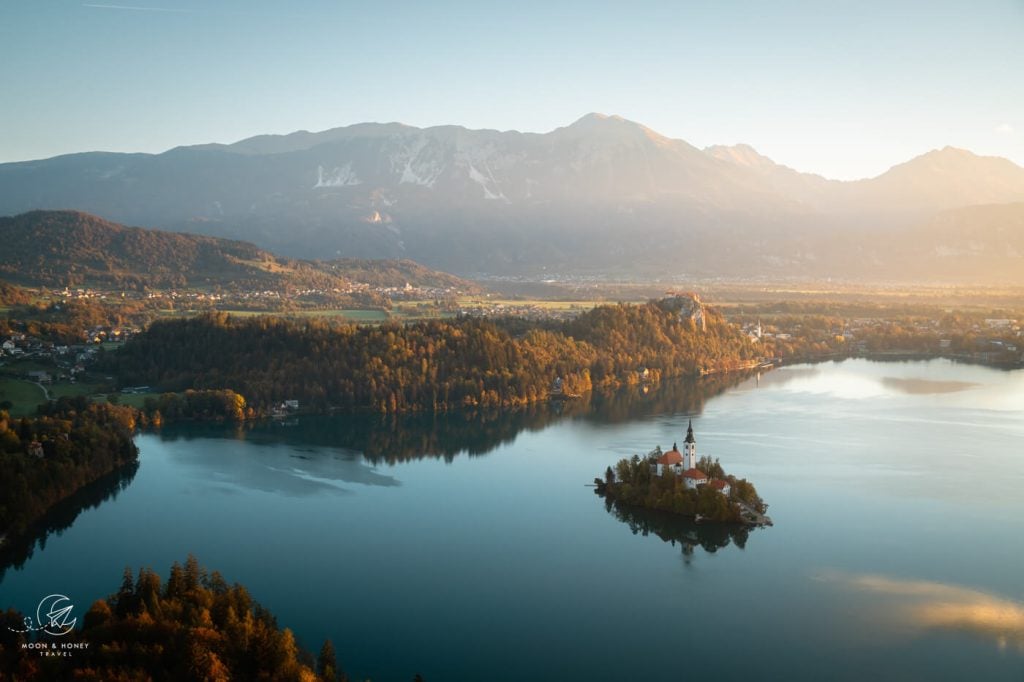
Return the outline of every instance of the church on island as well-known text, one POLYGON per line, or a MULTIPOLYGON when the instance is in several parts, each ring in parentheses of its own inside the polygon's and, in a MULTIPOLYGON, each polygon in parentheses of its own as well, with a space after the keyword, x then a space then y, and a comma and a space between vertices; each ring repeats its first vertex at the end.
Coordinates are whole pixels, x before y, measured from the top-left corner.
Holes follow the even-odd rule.
POLYGON ((671 451, 665 452, 655 460, 656 473, 664 475, 668 470, 683 478, 688 489, 695 489, 699 486, 707 484, 726 495, 730 493, 730 486, 728 482, 720 479, 709 480, 708 475, 699 469, 696 445, 691 418, 684 442, 684 450, 681 454, 675 442, 671 451))

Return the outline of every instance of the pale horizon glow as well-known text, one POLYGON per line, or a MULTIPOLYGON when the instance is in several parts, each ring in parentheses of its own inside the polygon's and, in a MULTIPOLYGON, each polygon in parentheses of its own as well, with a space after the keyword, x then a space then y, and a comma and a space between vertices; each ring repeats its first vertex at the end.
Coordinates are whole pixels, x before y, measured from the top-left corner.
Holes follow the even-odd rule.
POLYGON ((1024 63, 1024 2, 1001 0, 974 6, 953 0, 833 4, 788 0, 768 4, 751 0, 711 3, 642 0, 619 7, 584 2, 492 4, 447 2, 358 5, 330 0, 298 0, 285 7, 270 1, 130 0, 122 3, 57 0, 43 3, 5 3, 0 9, 1 72, 0 163, 88 151, 160 153, 180 145, 233 142, 256 135, 324 130, 364 122, 399 122, 419 127, 441 125, 545 133, 593 111, 618 115, 699 147, 744 143, 785 166, 838 179, 868 178, 931 150, 951 146, 1024 164, 1024 89, 1017 83, 1024 63))

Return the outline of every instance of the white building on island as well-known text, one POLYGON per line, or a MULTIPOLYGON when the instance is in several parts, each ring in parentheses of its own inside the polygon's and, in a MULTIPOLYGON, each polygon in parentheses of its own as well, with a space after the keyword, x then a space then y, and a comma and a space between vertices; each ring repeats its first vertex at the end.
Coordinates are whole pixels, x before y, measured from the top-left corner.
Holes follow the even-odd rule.
POLYGON ((684 442, 683 476, 687 487, 693 489, 700 485, 707 483, 709 479, 706 473, 697 468, 698 459, 696 449, 696 444, 691 419, 689 423, 687 433, 684 442))
POLYGON ((656 459, 657 473, 662 474, 668 469, 683 477, 687 489, 695 489, 699 486, 709 484, 715 489, 728 496, 730 492, 731 487, 728 481, 716 479, 712 481, 707 474, 698 468, 698 458, 691 418, 685 439, 683 452, 680 452, 675 443, 671 451, 666 452, 656 459))

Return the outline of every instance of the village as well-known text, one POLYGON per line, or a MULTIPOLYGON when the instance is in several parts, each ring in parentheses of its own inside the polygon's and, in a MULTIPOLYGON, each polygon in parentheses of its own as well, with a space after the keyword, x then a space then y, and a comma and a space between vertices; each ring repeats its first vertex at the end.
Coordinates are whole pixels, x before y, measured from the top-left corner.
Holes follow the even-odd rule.
POLYGON ((940 357, 997 366, 1014 367, 1024 366, 1024 331, 1019 320, 1008 318, 987 318, 959 315, 939 315, 931 310, 931 314, 914 316, 887 314, 868 316, 831 317, 819 314, 793 314, 761 316, 726 314, 738 324, 750 340, 765 349, 765 357, 794 361, 846 357, 940 357))

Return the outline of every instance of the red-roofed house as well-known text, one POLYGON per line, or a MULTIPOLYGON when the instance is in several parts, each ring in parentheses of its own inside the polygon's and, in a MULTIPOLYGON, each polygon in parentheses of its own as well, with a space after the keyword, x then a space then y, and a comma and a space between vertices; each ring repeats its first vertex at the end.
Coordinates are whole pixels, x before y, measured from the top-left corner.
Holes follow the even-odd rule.
POLYGON ((704 484, 708 483, 708 478, 707 474, 700 470, 695 468, 684 471, 682 475, 685 480, 686 487, 692 489, 704 484))
POLYGON ((727 496, 730 494, 731 487, 728 481, 720 479, 713 479, 708 482, 709 486, 727 496))
POLYGON ((663 473, 668 467, 678 473, 682 471, 683 456, 674 443, 672 450, 668 451, 663 454, 656 460, 658 467, 658 473, 663 473))

